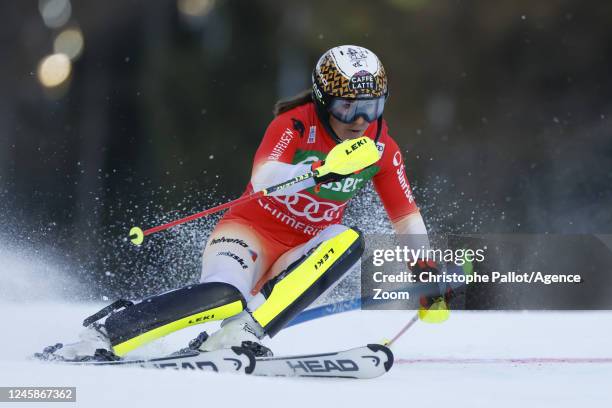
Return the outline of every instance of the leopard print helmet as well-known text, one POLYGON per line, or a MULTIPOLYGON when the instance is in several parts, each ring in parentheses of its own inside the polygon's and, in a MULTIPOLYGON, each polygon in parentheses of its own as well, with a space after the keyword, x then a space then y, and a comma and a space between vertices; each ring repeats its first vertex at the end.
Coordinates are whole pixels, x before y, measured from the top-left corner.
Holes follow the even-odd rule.
POLYGON ((333 48, 324 53, 318 61, 312 74, 313 90, 313 98, 320 106, 326 106, 332 98, 336 97, 352 99, 370 99, 388 95, 387 78, 383 65, 373 52, 363 47, 351 45, 341 45, 333 48))

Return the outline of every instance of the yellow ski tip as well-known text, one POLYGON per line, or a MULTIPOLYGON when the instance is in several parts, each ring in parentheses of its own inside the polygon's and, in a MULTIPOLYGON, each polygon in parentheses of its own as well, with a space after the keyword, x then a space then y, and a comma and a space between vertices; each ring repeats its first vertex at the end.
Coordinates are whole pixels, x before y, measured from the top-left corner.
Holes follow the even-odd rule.
POLYGON ((137 227, 132 227, 130 230, 129 234, 129 238, 132 243, 139 246, 143 243, 144 239, 144 234, 141 228, 137 227))

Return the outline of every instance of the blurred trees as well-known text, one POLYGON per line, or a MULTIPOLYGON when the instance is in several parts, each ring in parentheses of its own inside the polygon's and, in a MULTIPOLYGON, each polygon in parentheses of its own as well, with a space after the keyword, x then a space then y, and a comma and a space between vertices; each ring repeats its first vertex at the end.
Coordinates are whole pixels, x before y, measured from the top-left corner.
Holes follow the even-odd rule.
POLYGON ((386 114, 393 136, 404 149, 415 192, 432 228, 445 231, 606 232, 612 227, 612 140, 609 136, 612 52, 612 3, 569 0, 507 2, 400 0, 378 1, 312 1, 167 0, 151 2, 135 1, 113 2, 73 1, 70 24, 81 27, 86 44, 81 58, 74 62, 70 83, 62 97, 45 92, 36 79, 37 62, 52 51, 53 39, 59 30, 45 27, 35 2, 5 2, 0 5, 0 74, 0 210, 6 215, 0 225, 19 236, 59 245, 62 250, 76 246, 84 253, 121 234, 127 225, 154 223, 164 214, 181 215, 239 195, 248 179, 252 156, 270 119, 273 102, 309 86, 311 69, 321 52, 340 43, 354 43, 373 49, 384 62, 390 77, 391 94, 386 114))

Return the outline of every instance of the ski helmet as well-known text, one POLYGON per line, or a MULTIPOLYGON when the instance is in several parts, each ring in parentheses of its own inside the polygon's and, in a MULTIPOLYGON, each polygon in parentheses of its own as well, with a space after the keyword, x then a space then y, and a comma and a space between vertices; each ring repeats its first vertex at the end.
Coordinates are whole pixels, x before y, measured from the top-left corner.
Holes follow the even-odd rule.
POLYGON ((345 45, 331 48, 321 56, 316 65, 312 75, 313 89, 313 98, 320 113, 332 114, 336 119, 346 123, 351 123, 360 116, 369 122, 381 118, 384 108, 385 101, 388 95, 387 78, 383 65, 373 52, 363 47, 351 45, 345 45))

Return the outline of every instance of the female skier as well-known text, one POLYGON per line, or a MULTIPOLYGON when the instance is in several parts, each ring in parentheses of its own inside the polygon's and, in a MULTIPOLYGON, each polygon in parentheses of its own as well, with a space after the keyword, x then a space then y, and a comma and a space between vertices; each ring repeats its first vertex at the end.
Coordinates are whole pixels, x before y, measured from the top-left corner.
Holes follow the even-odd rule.
POLYGON ((272 354, 260 341, 266 336, 273 336, 301 311, 337 283, 358 262, 363 250, 363 240, 358 230, 341 224, 343 212, 348 201, 371 179, 397 234, 427 235, 427 231, 414 199, 406 174, 402 155, 382 116, 388 95, 387 75, 379 59, 372 51, 359 46, 345 45, 332 48, 319 58, 312 75, 312 89, 293 98, 276 104, 272 120, 255 155, 250 180, 245 195, 317 169, 318 176, 307 179, 274 194, 231 208, 216 226, 204 248, 201 283, 152 297, 136 304, 117 302, 102 312, 121 307, 125 308, 109 315, 104 324, 92 322, 105 314, 96 314, 82 335, 80 342, 58 348, 53 354, 61 358, 72 359, 95 355, 99 358, 117 358, 147 342, 187 326, 214 320, 223 320, 221 328, 210 336, 204 333, 192 342, 191 347, 206 351, 237 346, 247 347, 259 357, 272 354), (375 146, 375 158, 371 161, 371 149, 375 146))

